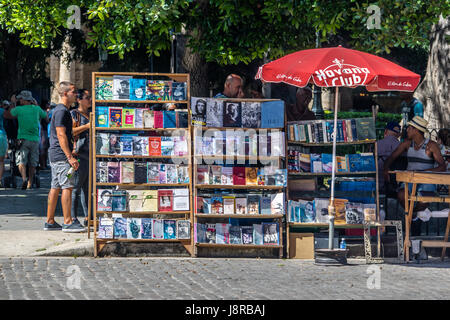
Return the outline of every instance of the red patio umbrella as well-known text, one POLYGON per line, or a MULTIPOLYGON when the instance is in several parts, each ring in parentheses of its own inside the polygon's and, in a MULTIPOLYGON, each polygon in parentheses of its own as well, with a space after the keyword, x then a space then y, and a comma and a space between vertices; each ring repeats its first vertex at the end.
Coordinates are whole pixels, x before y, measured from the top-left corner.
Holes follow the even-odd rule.
MULTIPOLYGON (((419 75, 385 59, 371 54, 338 46, 339 47, 311 49, 299 51, 285 56, 260 67, 255 78, 266 82, 285 83, 299 87, 305 87, 309 82, 321 87, 336 87, 334 121, 332 175, 330 209, 334 214, 334 194, 336 159, 336 136, 339 87, 349 87, 366 86, 368 91, 404 91, 413 92, 421 80, 419 75)), ((330 216, 330 228, 329 249, 333 249, 334 216, 330 216)))

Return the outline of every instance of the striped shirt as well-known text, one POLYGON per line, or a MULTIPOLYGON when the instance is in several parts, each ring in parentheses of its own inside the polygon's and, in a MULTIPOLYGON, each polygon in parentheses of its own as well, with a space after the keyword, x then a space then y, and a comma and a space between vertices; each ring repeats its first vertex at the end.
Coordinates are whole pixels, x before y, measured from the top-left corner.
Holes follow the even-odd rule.
POLYGON ((407 155, 408 163, 407 170, 412 171, 422 171, 434 168, 436 164, 434 158, 430 157, 426 154, 426 147, 430 140, 426 138, 424 142, 419 150, 414 150, 414 141, 412 141, 411 145, 408 150, 407 155))

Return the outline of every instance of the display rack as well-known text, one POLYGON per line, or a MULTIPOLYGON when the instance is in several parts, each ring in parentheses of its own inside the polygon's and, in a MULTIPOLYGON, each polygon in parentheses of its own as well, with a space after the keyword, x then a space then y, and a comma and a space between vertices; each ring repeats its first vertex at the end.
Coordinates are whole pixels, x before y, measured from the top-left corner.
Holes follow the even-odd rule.
MULTIPOLYGON (((193 236, 194 248, 194 256, 198 257, 198 248, 221 249, 227 248, 228 249, 244 250, 253 249, 278 249, 278 254, 281 259, 283 256, 283 225, 287 206, 286 195, 286 187, 282 186, 268 185, 248 185, 200 184, 197 179, 197 169, 199 164, 210 164, 218 156, 212 156, 195 154, 199 142, 197 137, 202 135, 203 131, 210 130, 216 130, 223 131, 236 129, 237 130, 255 130, 255 132, 276 130, 283 132, 286 137, 284 119, 284 126, 277 128, 254 128, 232 127, 220 127, 198 126, 192 125, 193 149, 193 201, 194 205, 193 224, 196 225, 200 221, 203 223, 219 223, 225 221, 221 219, 250 219, 265 222, 278 222, 278 244, 232 244, 210 243, 197 242, 195 235, 193 236), (206 194, 213 192, 220 195, 221 191, 227 192, 238 191, 247 194, 251 191, 273 193, 277 191, 284 193, 284 210, 283 214, 225 214, 200 213, 197 209, 197 197, 206 194)), ((260 167, 269 161, 280 168, 286 168, 286 151, 284 147, 284 156, 249 156, 223 155, 223 164, 218 164, 214 163, 213 165, 234 164, 243 164, 245 161, 245 166, 256 167, 260 167)), ((219 99, 217 100, 243 102, 255 102, 278 101, 274 99, 219 99)))
POLYGON ((95 127, 96 106, 121 105, 132 105, 139 109, 144 104, 155 106, 168 103, 183 104, 189 111, 190 97, 190 79, 189 74, 151 73, 117 72, 92 72, 92 94, 93 100, 91 119, 91 137, 90 178, 91 184, 89 206, 92 207, 94 228, 94 256, 98 256, 99 252, 104 248, 106 244, 111 242, 140 243, 158 242, 163 243, 180 243, 191 256, 193 246, 192 237, 193 233, 192 212, 193 208, 192 199, 192 186, 191 145, 191 128, 190 113, 187 111, 187 128, 131 128, 95 127), (168 184, 148 183, 97 183, 96 162, 101 159, 110 160, 114 159, 131 161, 140 160, 147 160, 151 162, 155 160, 173 160, 185 159, 184 164, 188 166, 189 183, 168 184), (182 187, 189 190, 189 210, 179 211, 118 211, 99 211, 97 207, 97 191, 99 187, 115 187, 121 190, 156 190, 182 187), (96 142, 97 132, 117 132, 121 134, 128 132, 134 134, 138 133, 159 134, 164 136, 179 130, 185 137, 187 145, 187 156, 165 156, 115 155, 96 154, 96 142), (158 219, 165 219, 161 216, 169 216, 171 220, 190 220, 190 239, 140 239, 110 238, 104 239, 98 237, 99 216, 112 216, 118 214, 128 217, 146 217, 159 215, 158 219), (157 100, 96 100, 96 80, 101 77, 112 77, 117 75, 149 80, 162 80, 186 83, 185 100, 167 100, 163 101, 157 100))
MULTIPOLYGON (((376 139, 367 139, 365 140, 346 142, 337 142, 336 145, 339 148, 360 145, 364 148, 369 147, 373 153, 375 164, 375 171, 345 172, 335 172, 335 176, 348 177, 375 177, 375 190, 366 193, 374 194, 376 205, 376 221, 359 224, 335 223, 333 228, 340 229, 364 229, 364 239, 366 262, 372 262, 376 259, 372 259, 370 241, 370 228, 377 228, 377 258, 380 257, 381 246, 380 229, 382 226, 379 221, 379 196, 377 152, 377 146, 376 139)), ((318 178, 329 177, 333 176, 331 172, 288 172, 288 177, 287 200, 294 200, 302 198, 313 198, 317 197, 324 198, 329 198, 330 194, 330 190, 319 190, 318 178), (298 179, 315 179, 314 190, 306 191, 292 191, 289 187, 289 182, 298 179)), ((329 223, 312 223, 290 222, 287 216, 286 236, 287 238, 287 251, 289 255, 290 239, 289 234, 293 228, 324 229, 329 227, 329 223)), ((316 143, 295 141, 287 140, 286 146, 287 150, 289 146, 296 145, 309 149, 313 148, 317 150, 332 146, 333 142, 326 142, 316 143)), ((335 191, 335 198, 344 198, 348 196, 348 192, 339 192, 335 191)), ((294 123, 299 123, 297 121, 287 123, 287 130, 289 130, 288 125, 294 123)), ((373 112, 372 117, 375 124, 375 115, 373 112)), ((310 151, 307 153, 313 153, 310 151)))

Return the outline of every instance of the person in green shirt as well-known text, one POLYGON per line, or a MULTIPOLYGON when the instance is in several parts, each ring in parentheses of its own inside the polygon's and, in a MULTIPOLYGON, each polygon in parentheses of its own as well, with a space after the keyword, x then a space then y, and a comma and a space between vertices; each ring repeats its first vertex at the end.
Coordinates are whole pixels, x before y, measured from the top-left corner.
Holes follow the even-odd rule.
POLYGON ((47 115, 45 111, 35 104, 35 100, 30 91, 22 90, 17 97, 13 96, 11 100, 14 105, 18 100, 18 105, 5 111, 4 117, 10 119, 17 118, 18 122, 18 134, 17 138, 19 142, 20 146, 16 154, 16 164, 18 165, 19 171, 22 177, 22 189, 31 189, 36 167, 38 165, 39 157, 39 124, 41 119, 45 119, 47 115), (28 180, 27 179, 26 166, 29 165, 28 180))

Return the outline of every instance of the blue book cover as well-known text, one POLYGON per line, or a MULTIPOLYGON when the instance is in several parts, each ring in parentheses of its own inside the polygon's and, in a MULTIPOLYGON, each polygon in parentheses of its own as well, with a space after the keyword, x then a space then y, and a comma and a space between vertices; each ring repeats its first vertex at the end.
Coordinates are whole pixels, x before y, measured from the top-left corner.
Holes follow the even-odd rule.
POLYGON ((311 172, 315 173, 322 172, 323 172, 323 168, 321 158, 321 154, 319 154, 311 153, 310 157, 311 165, 311 172))
POLYGON ((332 172, 332 154, 329 154, 323 153, 321 157, 322 159, 322 168, 323 172, 328 173, 332 172))
POLYGON ((142 239, 152 239, 152 224, 153 226, 152 218, 142 218, 141 221, 141 227, 142 239))
POLYGON ((163 124, 164 128, 176 128, 176 116, 175 111, 163 111, 163 124))
POLYGON ((335 141, 340 142, 344 142, 344 138, 343 129, 342 121, 340 120, 338 120, 337 123, 337 132, 338 130, 337 140, 335 141))
POLYGON ((113 227, 114 233, 114 238, 117 239, 123 238, 126 239, 127 237, 127 219, 125 218, 117 217, 119 218, 114 218, 114 229, 113 227))
POLYGON ((146 98, 146 79, 136 79, 132 78, 131 80, 130 78, 130 100, 145 100, 146 98))
POLYGON ((203 213, 208 214, 212 213, 211 204, 211 198, 203 198, 203 213))
POLYGON ((375 166, 375 162, 374 157, 372 153, 362 153, 361 155, 360 153, 361 161, 361 167, 362 165, 361 171, 376 171, 375 166))
POLYGON ((267 215, 272 213, 271 208, 271 196, 269 195, 263 195, 261 198, 261 208, 260 213, 263 215, 267 215))
POLYGON ((314 205, 313 201, 299 201, 300 203, 300 221, 303 223, 310 223, 315 222, 315 214, 314 205))
POLYGON ((96 127, 109 127, 109 108, 106 106, 99 106, 94 109, 96 109, 95 113, 96 127))
POLYGON ((112 197, 113 195, 112 204, 112 211, 127 211, 127 191, 125 190, 113 190, 112 197))
POLYGON ((176 239, 176 220, 163 220, 164 226, 164 239, 176 239))
POLYGON ((120 149, 120 155, 133 155, 133 136, 131 135, 122 135, 119 137, 120 149))
POLYGON ((284 103, 281 99, 276 101, 268 101, 261 103, 261 128, 284 128, 284 117, 285 113, 284 108, 284 103))
POLYGON ((187 95, 186 91, 186 83, 184 82, 173 82, 172 85, 172 100, 175 101, 182 101, 186 100, 187 95))
POLYGON ((352 130, 353 141, 357 141, 358 140, 357 135, 356 120, 354 119, 349 120, 351 121, 351 132, 352 130))
POLYGON ((348 159, 349 168, 350 172, 358 172, 363 171, 362 168, 362 159, 360 154, 350 154, 346 156, 348 159))

